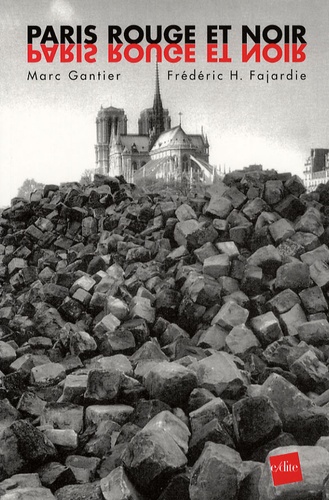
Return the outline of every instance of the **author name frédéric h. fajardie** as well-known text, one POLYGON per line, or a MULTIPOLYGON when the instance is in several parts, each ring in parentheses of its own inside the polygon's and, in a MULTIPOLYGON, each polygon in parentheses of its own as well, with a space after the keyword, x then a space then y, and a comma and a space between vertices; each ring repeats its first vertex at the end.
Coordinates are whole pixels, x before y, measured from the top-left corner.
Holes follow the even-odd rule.
POLYGON ((268 83, 276 81, 301 81, 306 80, 307 74, 294 69, 283 72, 277 72, 268 70, 261 72, 253 69, 246 71, 235 69, 228 70, 224 72, 219 72, 215 70, 212 70, 208 72, 194 68, 189 71, 183 71, 167 70, 167 77, 168 81, 191 81, 189 82, 198 81, 230 81, 235 82, 248 80, 254 82, 261 82, 268 83))

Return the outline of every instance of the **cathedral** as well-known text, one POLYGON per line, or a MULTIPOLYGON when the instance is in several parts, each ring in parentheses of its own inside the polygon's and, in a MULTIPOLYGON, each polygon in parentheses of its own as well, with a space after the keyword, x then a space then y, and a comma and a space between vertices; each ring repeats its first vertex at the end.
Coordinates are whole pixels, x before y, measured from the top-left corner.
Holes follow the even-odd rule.
POLYGON ((198 180, 208 183, 213 182, 216 171, 209 163, 209 146, 207 138, 204 134, 187 134, 180 125, 171 128, 171 119, 168 110, 163 108, 160 89, 158 65, 156 65, 155 90, 152 108, 142 109, 138 123, 138 134, 127 134, 127 117, 123 109, 113 107, 101 108, 97 115, 96 124, 97 143, 95 147, 96 157, 96 172, 112 176, 123 175, 128 182, 138 182, 144 179, 155 180, 163 180, 167 182, 185 179, 190 180, 198 180))

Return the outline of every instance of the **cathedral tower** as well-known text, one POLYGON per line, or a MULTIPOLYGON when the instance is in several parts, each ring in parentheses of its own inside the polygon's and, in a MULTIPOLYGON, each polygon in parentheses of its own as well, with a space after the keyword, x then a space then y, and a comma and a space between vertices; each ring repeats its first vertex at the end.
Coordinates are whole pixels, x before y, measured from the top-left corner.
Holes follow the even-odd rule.
POLYGON ((121 109, 110 106, 111 107, 105 108, 101 107, 96 119, 96 134, 97 144, 95 145, 96 159, 96 168, 99 173, 105 174, 109 172, 109 149, 112 136, 117 136, 121 134, 127 134, 127 118, 123 109, 121 109))

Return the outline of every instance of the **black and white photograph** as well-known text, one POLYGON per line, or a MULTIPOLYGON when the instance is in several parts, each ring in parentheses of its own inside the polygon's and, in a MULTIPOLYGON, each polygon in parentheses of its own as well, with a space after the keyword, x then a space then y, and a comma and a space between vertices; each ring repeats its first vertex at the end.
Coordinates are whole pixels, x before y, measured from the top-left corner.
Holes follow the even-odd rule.
POLYGON ((325 0, 162 0, 0 0, 0 380, 0 499, 13 500, 329 500, 329 3, 325 0))

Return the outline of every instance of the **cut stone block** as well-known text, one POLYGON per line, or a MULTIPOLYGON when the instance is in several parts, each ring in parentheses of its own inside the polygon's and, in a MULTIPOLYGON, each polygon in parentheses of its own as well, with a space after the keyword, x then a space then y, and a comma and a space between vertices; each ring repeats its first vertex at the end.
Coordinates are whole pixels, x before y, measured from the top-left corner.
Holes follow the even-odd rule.
POLYGON ((20 414, 11 404, 8 399, 2 399, 4 400, 0 400, 0 433, 5 429, 10 426, 13 422, 19 419, 20 419, 20 414))
POLYGON ((329 263, 329 249, 327 245, 324 244, 320 246, 311 251, 302 254, 301 259, 305 264, 311 265, 316 261, 320 261, 322 262, 329 263))
POLYGON ((285 188, 292 194, 298 197, 304 193, 305 193, 306 189, 304 184, 301 178, 297 175, 292 175, 285 183, 285 188))
POLYGON ((227 241, 225 242, 220 242, 215 244, 216 248, 218 249, 221 254, 226 254, 232 259, 239 256, 241 254, 240 253, 234 241, 227 241))
POLYGON ((249 311, 243 308, 233 301, 229 301, 224 304, 216 315, 213 319, 211 323, 213 325, 217 324, 229 332, 233 327, 244 324, 247 320, 249 315, 249 311))
MULTIPOLYGON (((285 264, 278 268, 276 276, 275 284, 275 288, 278 290, 290 289, 294 291, 299 291, 305 288, 308 288, 310 284, 310 269, 308 265, 300 262, 295 262, 291 263, 285 264)), ((311 275, 311 276, 313 280, 313 276, 311 275)))
POLYGON ((238 356, 245 353, 245 352, 254 347, 259 347, 260 343, 254 333, 244 325, 240 325, 233 328, 227 336, 225 342, 227 346, 233 354, 238 356))
POLYGON ((215 397, 211 392, 206 389, 202 388, 196 388, 191 392, 188 403, 188 409, 189 413, 191 413, 215 398, 215 397))
POLYGON ((31 384, 38 386, 47 386, 54 385, 65 378, 65 371, 62 365, 58 363, 47 363, 37 366, 33 367, 31 371, 31 384))
POLYGON ((12 424, 10 428, 15 435, 18 441, 18 447, 23 458, 28 461, 43 463, 55 458, 57 455, 56 449, 49 439, 39 430, 30 423, 22 420, 18 420, 12 424))
POLYGON ((72 333, 70 337, 70 350, 71 354, 75 355, 79 355, 89 353, 89 354, 97 349, 97 345, 94 339, 87 332, 83 331, 78 331, 72 333))
POLYGON ((246 389, 246 382, 240 371, 237 367, 233 360, 233 356, 223 352, 219 352, 193 364, 196 370, 198 382, 198 386, 207 389, 217 396, 228 397, 234 398, 243 395, 246 389))
POLYGON ((256 197, 256 198, 246 203, 243 209, 242 210, 243 214, 251 221, 255 221, 260 214, 265 211, 269 209, 269 208, 265 201, 258 197, 256 197))
POLYGON ((75 477, 75 481, 78 483, 86 483, 93 482, 96 477, 96 472, 98 468, 100 463, 100 459, 96 457, 89 457, 77 455, 71 455, 67 457, 65 464, 73 473, 75 477))
POLYGON ((290 194, 282 200, 275 206, 275 210, 283 217, 293 222, 298 216, 303 215, 307 207, 294 195, 290 194))
POLYGON ((143 431, 153 431, 162 430, 166 433, 173 438, 176 443, 180 448, 184 454, 187 454, 188 448, 188 442, 191 434, 187 426, 183 422, 183 421, 174 415, 169 411, 166 410, 159 413, 155 416, 144 426, 143 431))
POLYGON ((271 401, 274 407, 282 420, 283 424, 288 420, 290 416, 311 408, 315 406, 313 402, 293 385, 280 375, 274 373, 269 376, 263 384, 260 390, 260 395, 267 396, 271 401))
POLYGON ((277 249, 272 245, 267 245, 256 250, 248 259, 248 264, 253 266, 257 266, 261 268, 268 274, 274 274, 279 266, 281 265, 282 259, 277 249))
POLYGON ((308 344, 316 346, 324 344, 328 344, 329 340, 329 324, 327 320, 316 320, 312 321, 308 321, 297 326, 297 330, 300 340, 304 341, 308 344))
POLYGON ((329 284, 329 268, 328 264, 320 260, 317 260, 311 264, 309 270, 311 279, 312 279, 317 286, 327 289, 329 284))
POLYGON ((55 445, 59 447, 64 448, 68 450, 75 450, 78 446, 78 435, 74 430, 70 429, 45 429, 44 435, 55 445))
POLYGON ((142 430, 134 436, 128 445, 123 455, 123 461, 125 468, 136 485, 139 489, 152 493, 160 491, 169 475, 171 475, 182 470, 187 463, 187 459, 174 440, 164 431, 160 429, 150 431, 142 430))
POLYGON ((221 423, 229 416, 229 411, 224 401, 219 397, 215 397, 209 401, 189 414, 190 421, 192 432, 195 433, 200 430, 208 423, 214 419, 221 423))
POLYGON ((148 298, 140 297, 135 296, 132 300, 130 304, 130 312, 131 318, 143 319, 149 324, 153 324, 155 320, 155 309, 151 306, 151 302, 148 298))
POLYGON ((122 376, 122 372, 120 370, 100 369, 94 369, 89 372, 87 382, 87 388, 85 394, 85 398, 96 402, 101 401, 109 401, 113 400, 117 397, 120 387, 121 380, 122 376))
POLYGON ((193 467, 191 473, 190 487, 189 490, 191 500, 207 500, 221 498, 228 500, 235 500, 238 494, 240 479, 240 470, 242 462, 239 453, 225 445, 208 442, 205 446, 201 455, 193 467))
POLYGON ((48 488, 52 491, 55 491, 61 487, 68 484, 74 484, 76 481, 73 472, 67 467, 63 465, 58 462, 50 462, 42 466, 37 469, 39 475, 43 486, 48 488))
POLYGON ((58 401, 59 402, 74 402, 77 398, 82 397, 86 390, 87 386, 87 381, 88 375, 86 374, 74 375, 76 374, 69 374, 65 379, 62 395, 58 401))
POLYGON ((151 397, 152 398, 156 398, 172 406, 180 406, 180 407, 186 403, 191 392, 197 385, 197 379, 195 373, 179 364, 175 363, 161 362, 150 370, 146 376, 144 384, 151 397))
POLYGON ((80 288, 87 292, 92 293, 93 290, 95 285, 96 285, 96 281, 90 276, 86 275, 81 277, 75 281, 70 289, 71 296, 72 295, 80 288))
POLYGON ((27 263, 24 259, 20 258, 14 258, 9 262, 8 267, 8 271, 10 275, 12 275, 22 269, 26 267, 27 267, 27 263))
POLYGON ((232 437, 224 425, 220 424, 218 420, 215 418, 208 422, 202 427, 193 432, 192 437, 190 441, 189 446, 188 456, 191 463, 193 464, 201 454, 207 442, 222 444, 234 449, 235 445, 232 437))
POLYGON ((35 393, 27 391, 23 393, 17 405, 17 409, 23 413, 33 417, 36 417, 41 415, 46 405, 46 402, 39 398, 35 393))
POLYGON ((277 245, 284 241, 292 236, 295 232, 293 225, 287 220, 283 218, 282 218, 270 225, 269 228, 270 233, 276 245, 277 245))
POLYGON ((242 447, 249 448, 259 446, 279 435, 282 428, 282 423, 280 418, 269 398, 264 396, 244 398, 233 405, 232 410, 233 422, 236 439, 242 447))
POLYGON ((0 483, 0 494, 5 494, 3 493, 9 492, 16 489, 25 488, 38 488, 42 486, 38 473, 22 473, 20 474, 15 474, 11 477, 5 480, 0 483))
POLYGON ((233 208, 233 206, 229 199, 226 198, 221 196, 215 195, 213 195, 210 200, 208 207, 206 209, 206 215, 212 215, 217 217, 221 219, 226 219, 233 208))
POLYGON ((240 209, 244 204, 247 200, 247 198, 237 187, 233 186, 228 189, 225 192, 223 196, 231 201, 232 204, 235 209, 240 209))
POLYGON ((249 225, 243 225, 239 226, 231 227, 229 231, 229 237, 233 242, 242 247, 247 247, 248 243, 253 227, 252 223, 249 223, 249 225))
POLYGON ((222 276, 228 276, 230 268, 230 260, 229 255, 225 254, 221 254, 212 256, 206 258, 203 263, 203 273, 209 275, 215 278, 222 276))
POLYGON ((269 312, 253 318, 252 318, 250 322, 251 327, 254 333, 262 345, 266 346, 282 337, 283 335, 280 325, 278 320, 272 312, 269 312))
POLYGON ((267 302, 267 308, 274 312, 276 315, 282 314, 288 311, 295 305, 300 303, 300 299, 297 294, 290 289, 286 289, 280 292, 267 302))
POLYGON ((84 408, 78 405, 67 403, 60 403, 47 403, 47 405, 44 409, 41 415, 40 420, 41 425, 46 426, 50 426, 56 429, 69 429, 74 431, 78 434, 82 431, 83 427, 84 408))
POLYGON ((312 314, 328 310, 328 305, 323 293, 320 287, 314 286, 303 290, 299 293, 303 306, 306 310, 308 314, 312 314))
POLYGON ((329 374, 327 366, 319 360, 312 350, 308 350, 293 363, 290 368, 291 372, 296 375, 299 386, 303 388, 307 391, 316 391, 323 392, 329 388, 329 374))
MULTIPOLYGON (((187 279, 181 290, 181 291, 185 290, 186 292, 195 303, 208 307, 218 303, 220 300, 222 292, 222 288, 216 279, 206 274, 204 275, 198 275, 194 282, 190 285, 187 279)), ((179 297, 176 297, 176 303, 178 299, 179 301, 179 297)))
POLYGON ((210 224, 207 220, 207 222, 201 224, 198 230, 192 233, 187 236, 187 246, 192 250, 200 247, 208 242, 213 243, 218 237, 218 233, 215 228, 213 224, 210 224))
POLYGON ((92 405, 87 407, 85 417, 86 425, 90 425, 95 424, 97 427, 101 422, 108 421, 112 421, 122 425, 128 420, 132 413, 134 409, 130 405, 116 404, 111 405, 92 405))
POLYGON ((43 286, 44 300, 48 303, 57 308, 58 308, 65 298, 69 296, 69 291, 66 287, 54 284, 55 283, 48 283, 43 286))
POLYGON ((142 496, 138 492, 127 476, 122 466, 115 469, 109 474, 105 477, 101 479, 100 485, 103 496, 105 500, 143 500, 142 496))
POLYGON ((256 296, 262 293, 264 289, 264 278, 263 271, 260 267, 247 264, 245 267, 241 284, 241 289, 247 294, 252 297, 256 295, 256 296))
POLYGON ((265 184, 264 200, 270 205, 274 205, 279 202, 280 202, 283 197, 284 193, 283 184, 281 180, 268 180, 265 184))
POLYGON ((174 235, 175 240, 178 245, 186 247, 187 245, 187 240, 188 236, 196 232, 200 229, 200 224, 197 220, 191 219, 190 220, 186 220, 182 222, 178 222, 175 226, 174 235))
POLYGON ((16 358, 16 353, 14 348, 8 343, 0 340, 0 370, 3 371, 7 371, 8 368, 10 364, 14 362, 16 358))
POLYGON ((215 246, 211 242, 207 242, 199 248, 195 249, 194 253, 199 261, 203 263, 206 258, 216 255, 219 253, 215 246))
POLYGON ((218 325, 213 325, 202 333, 197 344, 198 347, 206 348, 208 347, 212 348, 216 350, 220 350, 224 348, 226 339, 228 332, 222 328, 218 325))
POLYGON ((112 314, 110 313, 103 317, 101 321, 98 322, 94 328, 95 335, 96 334, 100 334, 108 332, 114 332, 120 325, 120 320, 112 314))
POLYGON ((323 225, 321 221, 321 216, 320 212, 316 209, 312 207, 308 209, 295 225, 295 230, 314 234, 315 236, 320 237, 324 233, 324 229, 323 225))
POLYGON ((292 237, 286 239, 277 246, 277 249, 282 259, 283 264, 291 262, 293 258, 295 258, 299 259, 302 254, 303 254, 305 250, 303 246, 299 245, 297 242, 293 241, 292 237))
POLYGON ((127 304, 122 300, 118 298, 112 296, 108 296, 106 300, 106 306, 105 304, 106 312, 107 314, 111 314, 121 321, 126 320, 129 312, 129 308, 127 304))
POLYGON ((184 203, 178 207, 175 212, 175 214, 177 218, 180 222, 193 219, 197 219, 197 216, 195 212, 190 205, 184 203))
POLYGON ((297 327, 303 323, 307 321, 307 319, 303 309, 300 304, 296 304, 288 311, 280 315, 280 321, 282 328, 286 335, 297 335, 298 333, 297 327))

